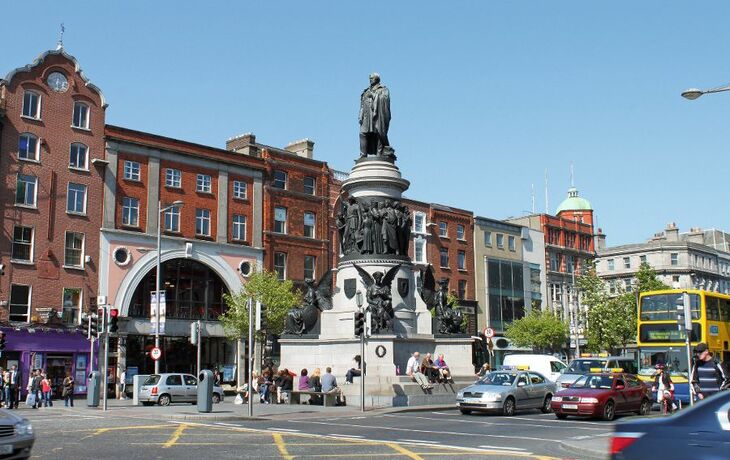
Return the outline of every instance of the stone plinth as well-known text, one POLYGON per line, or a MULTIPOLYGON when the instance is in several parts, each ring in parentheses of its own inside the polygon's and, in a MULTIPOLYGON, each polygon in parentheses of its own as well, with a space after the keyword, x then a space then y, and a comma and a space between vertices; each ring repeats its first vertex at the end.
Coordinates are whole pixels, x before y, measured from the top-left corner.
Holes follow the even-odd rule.
POLYGON ((387 161, 368 158, 368 159, 359 160, 352 169, 348 179, 343 182, 342 186, 342 190, 346 192, 351 196, 358 198, 387 197, 400 199, 403 192, 408 189, 410 182, 402 178, 399 169, 392 163, 387 161))

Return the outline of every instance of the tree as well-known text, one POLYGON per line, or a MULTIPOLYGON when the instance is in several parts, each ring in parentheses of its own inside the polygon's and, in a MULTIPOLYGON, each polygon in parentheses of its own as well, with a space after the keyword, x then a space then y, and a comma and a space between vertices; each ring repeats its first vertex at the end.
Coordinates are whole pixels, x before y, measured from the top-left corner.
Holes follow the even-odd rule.
POLYGON ((567 325, 551 312, 537 310, 533 310, 530 314, 520 319, 513 321, 507 328, 505 332, 506 337, 518 347, 524 347, 543 352, 560 350, 565 344, 568 334, 568 329, 567 325))
POLYGON ((655 271, 647 262, 642 262, 635 276, 637 281, 638 292, 642 292, 658 290, 670 289, 670 287, 658 279, 655 271))

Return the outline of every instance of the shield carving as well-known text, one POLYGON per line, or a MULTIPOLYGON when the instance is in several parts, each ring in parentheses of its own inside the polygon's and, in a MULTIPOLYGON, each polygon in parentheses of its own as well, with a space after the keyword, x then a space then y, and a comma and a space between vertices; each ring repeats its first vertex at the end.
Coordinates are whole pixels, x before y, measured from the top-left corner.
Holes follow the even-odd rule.
POLYGON ((351 279, 345 279, 344 282, 344 292, 346 296, 348 299, 352 299, 355 295, 357 290, 357 280, 353 278, 351 279))
POLYGON ((400 294, 401 298, 405 298, 408 296, 410 283, 408 278, 398 278, 397 283, 398 293, 400 294))

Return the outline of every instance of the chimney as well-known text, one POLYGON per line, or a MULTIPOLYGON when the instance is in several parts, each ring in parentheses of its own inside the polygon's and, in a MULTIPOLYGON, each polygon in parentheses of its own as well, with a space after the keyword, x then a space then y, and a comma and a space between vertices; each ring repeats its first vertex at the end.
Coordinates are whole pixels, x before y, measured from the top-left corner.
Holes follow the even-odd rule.
POLYGON ((292 142, 287 145, 285 149, 301 157, 312 159, 313 157, 314 141, 305 138, 300 140, 292 142))
POLYGON ((240 153, 246 155, 258 157, 259 155, 259 150, 256 144, 256 136, 252 133, 247 133, 227 139, 226 143, 226 150, 237 153, 240 153))
POLYGON ((605 249, 606 247, 606 235, 603 233, 601 227, 600 229, 599 227, 597 232, 594 236, 594 248, 596 252, 598 252, 605 249))
POLYGON ((667 226, 665 230, 666 241, 670 242, 674 242, 679 241, 679 231, 675 222, 670 222, 667 226))
POLYGON ((692 227, 689 232, 687 236, 687 241, 693 243, 704 244, 705 242, 704 233, 701 227, 692 227))

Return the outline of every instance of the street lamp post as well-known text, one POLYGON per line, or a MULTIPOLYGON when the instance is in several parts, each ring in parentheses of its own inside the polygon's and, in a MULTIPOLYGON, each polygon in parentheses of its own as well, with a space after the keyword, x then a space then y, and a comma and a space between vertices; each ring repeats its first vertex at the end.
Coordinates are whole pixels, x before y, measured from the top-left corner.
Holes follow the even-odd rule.
POLYGON ((689 100, 694 100, 698 98, 704 94, 708 94, 721 92, 730 91, 730 85, 726 85, 728 86, 723 86, 715 88, 707 89, 703 90, 695 88, 691 88, 686 90, 681 93, 681 96, 689 100))
MULTIPOLYGON (((361 399, 360 397, 361 412, 365 412, 365 338, 367 327, 368 326, 364 326, 361 334, 360 335, 360 365, 361 369, 360 382, 360 387, 361 399)), ((356 302, 359 310, 363 313, 366 313, 363 309, 363 296, 362 292, 358 290, 356 294, 356 302)))
MULTIPOLYGON (((156 302, 155 315, 155 348, 159 348, 160 344, 160 307, 161 261, 161 232, 162 222, 161 222, 163 213, 173 208, 183 207, 184 201, 178 200, 163 208, 161 201, 158 201, 157 255, 156 270, 155 295, 156 302)), ((155 374, 160 374, 160 363, 159 359, 154 361, 154 370, 155 374)))

